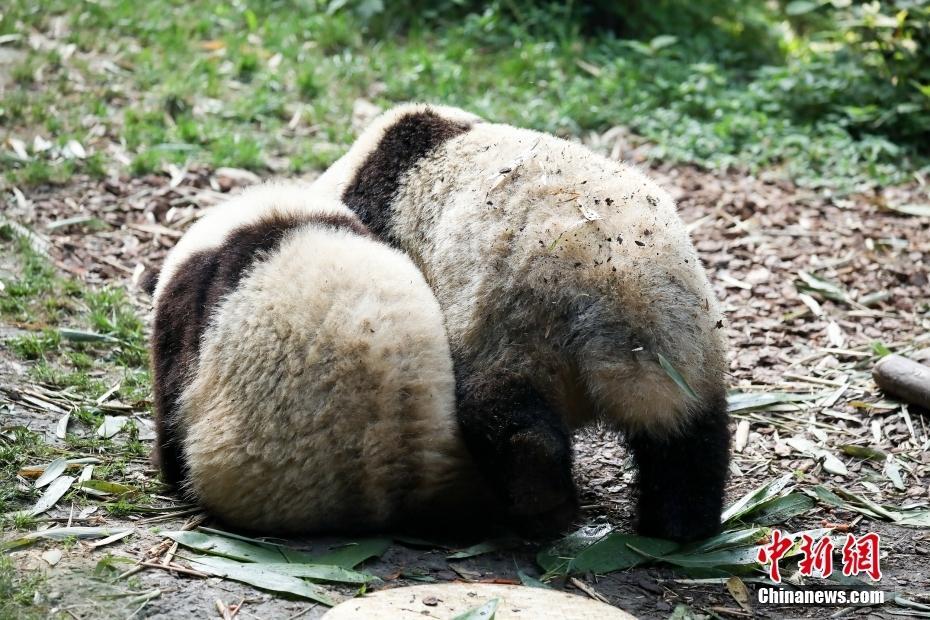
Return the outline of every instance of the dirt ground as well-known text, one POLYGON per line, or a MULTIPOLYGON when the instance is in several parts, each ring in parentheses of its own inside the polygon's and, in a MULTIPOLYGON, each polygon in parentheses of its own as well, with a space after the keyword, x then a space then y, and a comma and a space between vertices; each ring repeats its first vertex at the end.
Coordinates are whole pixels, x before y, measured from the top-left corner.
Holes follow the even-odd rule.
MULTIPOLYGON (((928 202, 928 189, 919 178, 912 185, 838 197, 798 188, 785 181, 656 164, 651 171, 673 192, 724 305, 731 344, 731 387, 742 392, 777 391, 817 395, 808 402, 734 414, 735 451, 728 491, 730 501, 784 473, 793 472, 800 487, 825 482, 886 504, 917 505, 930 501, 930 434, 924 412, 887 402, 870 379, 873 341, 917 359, 930 360, 930 219, 899 214, 887 206, 928 202), (895 455, 903 482, 897 489, 882 465, 848 456, 839 449, 842 444, 867 445, 895 455), (827 472, 822 461, 786 443, 787 438, 807 438, 844 461, 846 475, 827 472), (847 301, 833 301, 805 288, 802 272, 838 285, 847 301)), ((167 174, 99 181, 77 178, 68 185, 3 196, 3 216, 49 240, 49 253, 60 270, 93 286, 109 283, 125 287, 141 312, 148 313, 148 300, 138 286, 146 271, 154 270, 188 224, 232 188, 255 180, 241 171, 175 170, 167 174), (78 216, 99 217, 108 227, 48 226, 78 216)), ((128 560, 116 566, 121 573, 163 540, 158 531, 190 525, 190 514, 148 522, 138 516, 117 517, 98 511, 85 514, 78 523, 135 527, 134 535, 103 547, 47 542, 11 554, 23 575, 39 570, 48 576, 35 601, 63 618, 147 617, 151 618, 219 617, 215 601, 241 605, 237 618, 319 618, 326 607, 278 597, 235 582, 148 569, 116 582, 97 565, 107 555, 128 560), (52 548, 63 551, 54 567, 41 555, 52 548)), ((719 617, 886 617, 916 613, 893 605, 858 609, 779 607, 753 604, 751 613, 740 608, 722 583, 690 583, 669 569, 639 568, 601 576, 583 575, 578 578, 614 605, 642 618, 667 618, 683 603, 691 614, 719 617)), ((392 587, 432 580, 518 581, 518 570, 536 577, 541 572, 534 559, 539 543, 525 542, 511 549, 450 561, 446 547, 425 548, 396 543, 379 559, 362 565, 392 587)), ((585 512, 579 522, 610 523, 621 532, 632 530, 631 468, 619 439, 597 431, 578 437, 576 468, 585 512)), ((831 522, 851 525, 856 532, 878 531, 882 536, 883 588, 928 603, 930 530, 895 526, 820 506, 788 523, 794 531, 831 522)), ((24 424, 54 445, 57 413, 23 406, 16 395, 29 387, 28 366, 0 343, 0 427, 24 424)), ((322 551, 340 540, 290 540, 295 547, 322 551)), ((46 516, 64 520, 74 516, 64 501, 46 516)), ((145 477, 153 474, 143 458, 130 466, 145 477)), ((581 594, 572 582, 558 579, 551 585, 581 594)), ((637 153, 618 143, 617 154, 636 160, 637 153)), ((0 325, 0 338, 9 339, 18 329, 0 325)), ((594 138, 594 147, 610 150, 614 143, 594 138)), ((335 585, 333 590, 347 596, 355 590, 335 585)), ((151 432, 141 432, 140 439, 151 442, 151 432)), ((455 541, 453 548, 477 541, 455 541)))

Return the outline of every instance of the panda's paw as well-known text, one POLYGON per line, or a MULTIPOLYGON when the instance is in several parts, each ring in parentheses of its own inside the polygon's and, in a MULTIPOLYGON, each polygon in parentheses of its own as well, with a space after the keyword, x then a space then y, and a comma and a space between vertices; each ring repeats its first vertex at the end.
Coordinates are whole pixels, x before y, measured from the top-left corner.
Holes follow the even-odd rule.
POLYGON ((720 511, 715 502, 709 502, 699 497, 694 497, 687 507, 678 504, 652 505, 640 503, 637 531, 640 535, 686 543, 703 540, 720 532, 720 511))
POLYGON ((511 437, 505 483, 510 513, 515 523, 520 527, 540 534, 560 530, 569 525, 577 512, 578 504, 576 491, 571 472, 571 447, 569 441, 562 434, 543 428, 535 428, 522 431, 511 437))

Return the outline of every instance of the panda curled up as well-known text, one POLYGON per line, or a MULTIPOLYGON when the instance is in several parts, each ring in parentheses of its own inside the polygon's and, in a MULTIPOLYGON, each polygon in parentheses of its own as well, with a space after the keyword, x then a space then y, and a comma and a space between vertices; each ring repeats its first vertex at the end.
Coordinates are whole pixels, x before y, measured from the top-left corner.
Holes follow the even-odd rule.
POLYGON ((454 375, 442 316, 433 292, 408 257, 374 238, 355 214, 338 202, 321 199, 304 184, 269 184, 248 190, 211 210, 186 233, 167 258, 155 286, 152 346, 157 434, 156 457, 165 479, 227 524, 257 532, 316 532, 384 529, 441 514, 457 513, 482 493, 462 439, 454 409, 454 375))
POLYGON ((572 432, 597 423, 624 433, 637 467, 639 533, 681 541, 701 539, 718 531, 729 457, 725 386, 725 346, 721 313, 693 246, 668 194, 638 170, 596 155, 582 146, 544 134, 488 122, 459 109, 414 104, 392 109, 371 123, 348 152, 308 189, 273 185, 246 192, 198 221, 168 256, 155 291, 153 350, 159 458, 164 476, 223 520, 250 530, 315 532, 409 526, 414 518, 435 515, 449 524, 470 505, 478 516, 499 513, 478 506, 502 506, 512 525, 529 532, 555 532, 569 525, 579 508, 572 473, 572 432))

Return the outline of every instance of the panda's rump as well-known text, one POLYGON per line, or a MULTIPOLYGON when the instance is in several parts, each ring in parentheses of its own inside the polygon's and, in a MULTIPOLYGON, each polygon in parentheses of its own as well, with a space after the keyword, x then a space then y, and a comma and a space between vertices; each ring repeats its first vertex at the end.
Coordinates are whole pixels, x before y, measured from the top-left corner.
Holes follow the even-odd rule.
POLYGON ((306 229, 283 242, 279 252, 259 264, 222 303, 204 337, 200 369, 182 399, 182 416, 188 426, 185 453, 191 469, 190 490, 205 505, 226 520, 252 528, 314 530, 381 526, 453 483, 461 469, 462 450, 455 425, 451 363, 438 307, 418 271, 397 253, 369 239, 341 232, 306 229))

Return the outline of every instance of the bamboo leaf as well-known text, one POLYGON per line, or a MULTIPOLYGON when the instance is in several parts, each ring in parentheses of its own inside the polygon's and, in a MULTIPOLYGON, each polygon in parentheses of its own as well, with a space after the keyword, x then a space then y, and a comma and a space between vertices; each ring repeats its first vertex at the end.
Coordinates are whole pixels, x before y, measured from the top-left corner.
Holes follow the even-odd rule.
POLYGON ((171 532, 163 532, 162 535, 171 539, 186 547, 222 557, 250 562, 279 563, 288 561, 278 548, 249 543, 225 536, 208 534, 190 531, 173 531, 171 532))
POLYGON ((802 291, 808 291, 817 293, 826 298, 831 300, 849 303, 850 299, 847 293, 843 287, 836 283, 813 275, 802 270, 798 272, 799 280, 795 282, 797 288, 802 291))
POLYGON ((762 410, 777 404, 801 402, 815 399, 818 395, 810 394, 799 394, 776 392, 751 392, 749 393, 731 393, 728 397, 728 409, 730 413, 734 413, 743 411, 762 410))
POLYGON ((67 328, 60 328, 59 331, 61 338, 76 342, 118 342, 118 339, 111 336, 94 332, 67 328))
POLYGON ((75 526, 49 529, 27 534, 11 540, 0 543, 0 550, 7 550, 24 546, 31 544, 40 539, 63 540, 68 538, 85 539, 104 538, 127 532, 131 532, 133 528, 89 527, 75 526))
POLYGON ((791 493, 785 496, 769 499, 741 517, 743 521, 751 522, 758 525, 770 525, 781 524, 791 518, 807 512, 815 506, 816 502, 808 496, 802 493, 791 493))
POLYGON ((750 512, 766 501, 778 495, 791 481, 793 477, 792 474, 787 474, 777 479, 769 482, 754 490, 749 492, 722 513, 721 519, 724 524, 737 520, 744 515, 750 512))
POLYGON ((58 458, 46 466, 44 470, 35 483, 35 488, 40 488, 49 484, 62 474, 63 474, 68 464, 67 459, 63 458, 58 458))
POLYGON ((84 491, 88 491, 93 495, 101 496, 116 495, 118 496, 123 495, 138 493, 138 489, 130 486, 117 483, 100 480, 86 480, 79 483, 76 488, 84 491))
POLYGON ((249 584, 267 590, 288 593, 315 601, 328 606, 334 606, 338 602, 335 593, 318 585, 303 580, 299 578, 286 575, 266 569, 259 563, 243 563, 221 557, 208 556, 186 557, 194 569, 224 578, 249 584))
POLYGON ((522 585, 528 587, 533 587, 547 589, 552 589, 552 587, 540 580, 527 574, 523 570, 518 570, 517 573, 522 585))
POLYGON ((29 512, 33 516, 39 515, 53 507, 68 491, 76 478, 69 476, 60 476, 50 483, 46 491, 29 512))
POLYGON ((124 416, 105 416, 104 421, 97 430, 97 436, 104 438, 110 438, 114 436, 118 433, 125 427, 129 420, 129 418, 124 416))
POLYGON ((277 573, 294 577, 333 582, 356 584, 362 584, 380 581, 379 577, 366 573, 347 569, 337 566, 321 564, 287 563, 282 562, 274 563, 267 563, 261 562, 254 565, 277 573))
POLYGON ((564 537, 549 547, 542 550, 538 553, 536 559, 538 564, 548 573, 566 574, 568 563, 572 560, 585 548, 608 535, 612 528, 608 524, 598 526, 585 526, 564 537))
POLYGON ((456 559, 463 559, 512 548, 520 542, 511 538, 491 540, 476 544, 446 556, 447 560, 456 559))
POLYGON ((381 556, 391 545, 391 539, 383 538, 372 538, 352 543, 322 555, 312 558, 312 563, 339 566, 343 568, 351 569, 368 559, 381 556))
POLYGON ((921 217, 930 217, 930 204, 906 204, 904 205, 883 205, 887 209, 899 213, 921 217))

